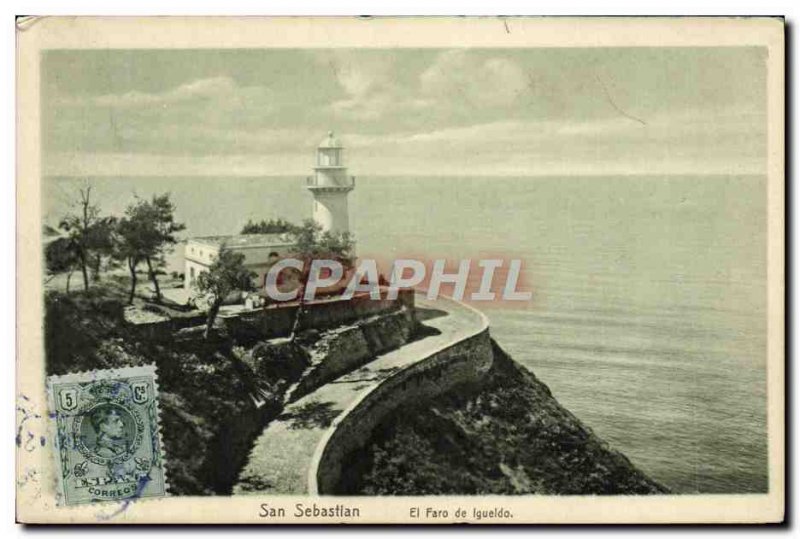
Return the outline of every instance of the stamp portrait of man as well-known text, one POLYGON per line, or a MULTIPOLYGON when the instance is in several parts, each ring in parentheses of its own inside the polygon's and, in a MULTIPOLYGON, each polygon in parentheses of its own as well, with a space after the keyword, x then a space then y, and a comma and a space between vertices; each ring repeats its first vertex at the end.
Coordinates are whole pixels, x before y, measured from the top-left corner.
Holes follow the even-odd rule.
POLYGON ((123 415, 117 407, 111 406, 101 406, 93 410, 89 418, 92 427, 95 433, 94 446, 91 448, 98 456, 106 458, 112 458, 125 452, 129 447, 130 441, 123 415))

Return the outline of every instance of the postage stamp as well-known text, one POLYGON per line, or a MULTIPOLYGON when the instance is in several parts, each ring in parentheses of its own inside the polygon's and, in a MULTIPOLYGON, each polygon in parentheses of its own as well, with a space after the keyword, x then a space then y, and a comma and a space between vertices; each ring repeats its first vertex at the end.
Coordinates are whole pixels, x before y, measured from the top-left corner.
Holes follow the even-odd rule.
POLYGON ((101 370, 48 377, 51 416, 55 425, 55 449, 57 454, 60 504, 71 505, 103 501, 113 501, 165 496, 167 491, 159 423, 158 391, 155 365, 101 370))

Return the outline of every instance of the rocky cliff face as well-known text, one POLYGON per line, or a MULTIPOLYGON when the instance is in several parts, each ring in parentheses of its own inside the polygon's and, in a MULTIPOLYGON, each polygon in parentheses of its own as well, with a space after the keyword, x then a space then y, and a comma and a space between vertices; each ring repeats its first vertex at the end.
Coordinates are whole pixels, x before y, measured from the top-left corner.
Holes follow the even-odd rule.
POLYGON ((651 494, 667 492, 665 488, 638 469, 622 454, 612 449, 555 400, 548 388, 529 371, 515 362, 493 343, 494 363, 483 384, 459 387, 412 409, 404 409, 375 429, 366 449, 350 455, 344 467, 349 469, 337 491, 343 494, 399 494, 403 495, 495 493, 500 494, 651 494))

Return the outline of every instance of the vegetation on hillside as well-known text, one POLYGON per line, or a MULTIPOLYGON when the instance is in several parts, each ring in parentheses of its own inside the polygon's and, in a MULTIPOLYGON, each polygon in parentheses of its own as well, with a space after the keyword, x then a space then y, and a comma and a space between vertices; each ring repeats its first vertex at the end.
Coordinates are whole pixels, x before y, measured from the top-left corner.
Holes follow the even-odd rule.
POLYGON ((257 222, 250 220, 245 224, 240 233, 243 234, 269 234, 292 233, 296 232, 300 227, 288 221, 281 218, 276 219, 264 220, 257 222))
MULTIPOLYGON (((76 245, 71 239, 57 237, 45 245, 45 266, 48 281, 60 274, 66 274, 65 291, 69 293, 71 278, 76 268, 80 267, 80 259, 76 245)), ((84 282, 85 289, 88 290, 88 283, 84 282)))
POLYGON ((127 283, 122 279, 110 278, 88 290, 69 293, 49 291, 45 299, 45 343, 47 375, 156 363, 157 368, 161 411, 161 424, 166 456, 168 480, 173 494, 223 494, 229 492, 253 438, 270 416, 277 413, 282 395, 275 395, 260 408, 253 406, 253 374, 239 358, 231 342, 222 338, 206 340, 191 336, 184 338, 168 335, 162 338, 145 335, 124 321, 124 311, 127 298, 127 283))
POLYGON ((212 330, 215 319, 223 302, 228 295, 237 290, 248 291, 254 287, 252 283, 256 274, 245 267, 244 262, 246 258, 244 254, 231 251, 223 247, 207 271, 201 272, 197 278, 196 285, 198 291, 208 296, 210 301, 208 309, 206 326, 204 337, 208 339, 212 330))
POLYGON ((298 296, 299 303, 290 338, 294 341, 305 314, 306 299, 305 294, 309 281, 312 262, 316 260, 334 260, 340 263, 344 271, 351 269, 355 260, 354 248, 355 244, 353 237, 349 232, 340 233, 328 231, 323 231, 321 226, 312 219, 306 219, 300 228, 294 232, 295 245, 292 256, 302 261, 303 267, 299 280, 298 296))

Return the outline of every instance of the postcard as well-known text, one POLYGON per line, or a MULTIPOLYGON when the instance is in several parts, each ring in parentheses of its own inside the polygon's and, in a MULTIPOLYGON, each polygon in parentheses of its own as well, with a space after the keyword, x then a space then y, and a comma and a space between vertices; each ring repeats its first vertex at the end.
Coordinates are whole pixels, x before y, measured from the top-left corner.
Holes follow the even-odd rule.
POLYGON ((286 17, 23 17, 18 19, 17 334, 17 520, 26 523, 360 524, 769 523, 785 519, 784 371, 784 21, 780 18, 286 17))

